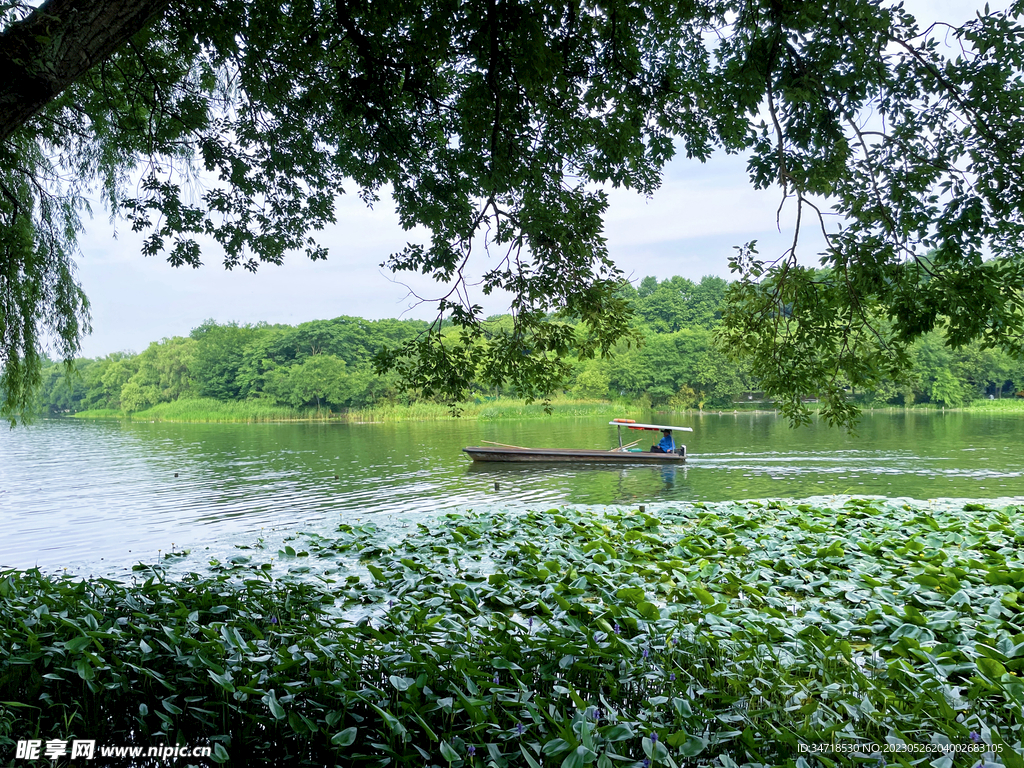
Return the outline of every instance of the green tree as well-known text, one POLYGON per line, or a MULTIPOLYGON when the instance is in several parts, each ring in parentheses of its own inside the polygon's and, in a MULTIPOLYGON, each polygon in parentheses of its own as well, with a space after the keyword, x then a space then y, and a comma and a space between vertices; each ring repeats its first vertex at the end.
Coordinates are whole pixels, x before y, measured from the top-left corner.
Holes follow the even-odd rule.
POLYGON ((134 413, 145 409, 158 402, 158 391, 151 385, 144 385, 135 380, 130 380, 122 386, 119 396, 120 407, 127 413, 134 413))
POLYGON ((197 342, 191 374, 198 394, 203 397, 210 397, 224 401, 238 399, 240 392, 239 373, 246 344, 259 333, 253 328, 240 326, 236 323, 219 325, 210 319, 191 331, 190 337, 197 342))
POLYGON ((1010 377, 1013 383, 1013 389, 1015 394, 1024 393, 1024 359, 1017 360, 1011 368, 1010 377))
POLYGON ((651 383, 647 391, 654 403, 664 403, 674 396, 685 386, 695 391, 703 389, 714 380, 714 373, 700 368, 701 363, 707 361, 712 342, 710 334, 702 329, 684 328, 674 333, 660 334, 647 337, 639 356, 644 367, 650 371, 651 383))
POLYGON ((79 405, 88 392, 82 369, 92 365, 94 361, 84 360, 76 360, 74 369, 69 371, 65 365, 47 360, 41 372, 41 381, 37 396, 39 406, 36 410, 52 414, 69 413, 79 410, 79 405))
MULTIPOLYGON (((192 393, 192 370, 195 366, 197 343, 196 339, 176 337, 152 343, 143 353, 134 358, 133 362, 137 369, 126 384, 133 384, 130 390, 132 402, 138 404, 143 400, 150 405, 165 402, 170 402, 192 393)), ((122 387, 122 406, 125 396, 122 387)), ((142 410, 139 408, 133 408, 129 410, 142 410)))
POLYGON ((748 372, 746 365, 729 358, 726 354, 712 343, 708 343, 706 348, 698 353, 693 368, 692 385, 698 389, 699 398, 698 403, 702 408, 705 403, 717 406, 728 406, 744 393, 755 388, 748 372))
POLYGON ((963 404, 965 398, 964 383, 947 368, 939 370, 931 383, 930 394, 932 401, 948 407, 957 407, 963 404))
POLYGON ((692 281, 679 277, 674 277, 660 283, 657 287, 635 302, 635 310, 646 326, 659 333, 672 333, 692 324, 692 317, 688 305, 693 299, 696 286, 692 281))
POLYGON ((707 275, 694 287, 689 316, 691 323, 707 329, 711 329, 717 326, 722 318, 729 283, 725 279, 714 276, 707 275))
POLYGON ((970 398, 983 397, 990 392, 994 398, 1001 398, 1006 384, 1010 379, 1013 362, 1012 358, 1000 349, 985 349, 976 341, 952 351, 952 369, 966 384, 970 398))
POLYGON ((728 282, 718 277, 704 276, 698 284, 676 275, 652 287, 653 278, 645 278, 641 285, 645 288, 638 292, 638 297, 633 303, 635 312, 648 327, 660 333, 677 331, 685 327, 712 329, 718 325, 722 316, 728 282))
POLYGON ((315 405, 318 412, 325 406, 341 405, 351 398, 354 389, 347 373, 344 361, 332 355, 315 355, 285 368, 276 368, 269 374, 266 386, 266 392, 282 404, 286 404, 298 408, 315 405))
POLYGON ((608 370, 610 381, 610 389, 620 395, 631 395, 635 397, 647 391, 653 381, 653 371, 647 363, 647 358, 636 346, 628 347, 622 344, 615 348, 614 353, 608 360, 608 370))
POLYGON ((571 392, 574 397, 585 399, 603 399, 608 397, 610 382, 610 378, 605 361, 591 360, 586 362, 576 376, 571 392))
POLYGON ((236 379, 239 396, 243 398, 258 398, 263 392, 269 373, 286 362, 280 353, 282 342, 289 329, 278 326, 266 326, 259 329, 257 333, 244 345, 236 379))
POLYGON ((99 382, 102 388, 101 396, 106 406, 114 408, 121 408, 121 396, 123 388, 138 370, 139 362, 137 356, 125 357, 119 356, 115 359, 108 358, 108 362, 100 376, 99 382))
POLYGON ((0 5, 0 346, 4 413, 20 408, 40 379, 42 338, 53 336, 61 359, 72 360, 88 321, 88 304, 73 275, 72 260, 85 192, 91 185, 146 238, 144 251, 179 265, 200 265, 199 238, 210 238, 223 252, 225 266, 252 269, 297 251, 319 260, 328 254, 311 234, 332 222, 337 191, 352 187, 370 204, 390 188, 403 226, 430 234, 383 261, 391 270, 427 273, 450 287, 429 330, 376 358, 425 392, 450 400, 464 396, 479 378, 504 383, 527 398, 552 392, 571 370, 564 358, 604 354, 633 329, 602 232, 606 184, 654 192, 663 165, 678 149, 703 161, 717 148, 748 153, 752 184, 779 188, 802 224, 817 217, 828 233, 823 272, 801 266, 799 236, 788 251, 760 260, 752 246, 741 249, 732 266, 740 273, 722 334, 732 353, 750 357, 755 375, 795 419, 806 418, 800 396, 820 393, 828 418, 844 423, 856 413, 841 384, 862 388, 906 371, 911 343, 943 322, 954 348, 975 339, 1021 352, 1024 92, 1019 11, 985 11, 959 27, 921 30, 902 5, 863 0, 798 3, 727 0, 712 4, 625 0, 608 3, 315 0, 214 0, 197 16, 193 5, 163 0, 50 0, 39 6, 12 0, 0 5), (514 329, 491 336, 466 291, 465 266, 479 245, 498 256, 485 271, 481 291, 509 291, 514 329), (841 230, 818 216, 823 205, 832 205, 841 230), (216 180, 200 188, 190 183, 197 171, 216 180), (445 322, 463 330, 454 340, 442 334, 445 322), (938 36, 955 41, 948 58, 938 36))
POLYGON ((656 277, 652 276, 647 276, 641 280, 637 290, 638 297, 642 299, 648 297, 657 290, 659 283, 656 277))
POLYGON ((689 409, 698 404, 700 400, 700 394, 696 392, 689 386, 684 384, 668 401, 669 407, 676 410, 684 410, 689 409))

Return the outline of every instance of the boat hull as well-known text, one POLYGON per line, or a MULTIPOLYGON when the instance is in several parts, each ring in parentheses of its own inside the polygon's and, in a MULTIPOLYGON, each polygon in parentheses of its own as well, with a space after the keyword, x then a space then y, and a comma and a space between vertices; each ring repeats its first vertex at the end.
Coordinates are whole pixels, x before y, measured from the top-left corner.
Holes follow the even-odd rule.
POLYGON ((685 455, 660 453, 574 449, 558 449, 467 447, 463 449, 474 461, 483 462, 584 462, 650 464, 680 464, 685 462, 685 455))

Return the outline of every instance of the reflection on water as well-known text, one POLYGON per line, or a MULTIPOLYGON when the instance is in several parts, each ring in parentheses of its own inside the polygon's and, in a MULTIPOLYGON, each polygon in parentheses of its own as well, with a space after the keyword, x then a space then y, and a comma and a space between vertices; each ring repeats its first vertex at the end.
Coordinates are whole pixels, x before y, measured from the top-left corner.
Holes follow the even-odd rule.
POLYGON ((467 486, 475 486, 482 490, 497 482, 503 494, 508 491, 518 503, 528 505, 569 503, 591 505, 644 503, 654 500, 689 499, 696 498, 686 483, 688 466, 577 464, 566 463, 548 464, 539 463, 505 464, 488 462, 471 464, 463 470, 467 486))
POLYGON ((0 542, 0 565, 55 567, 153 559, 159 550, 254 538, 269 530, 332 530, 339 522, 370 518, 388 525, 464 508, 629 504, 845 494, 880 495, 919 498, 990 498, 1024 496, 1021 459, 1023 416, 899 413, 866 416, 856 437, 817 424, 793 432, 783 420, 770 415, 734 414, 651 418, 693 427, 686 466, 551 464, 472 464, 460 448, 489 441, 540 447, 610 448, 618 441, 606 419, 344 425, 336 424, 214 425, 84 423, 71 420, 51 421, 0 433, 0 516, 6 534, 0 542))

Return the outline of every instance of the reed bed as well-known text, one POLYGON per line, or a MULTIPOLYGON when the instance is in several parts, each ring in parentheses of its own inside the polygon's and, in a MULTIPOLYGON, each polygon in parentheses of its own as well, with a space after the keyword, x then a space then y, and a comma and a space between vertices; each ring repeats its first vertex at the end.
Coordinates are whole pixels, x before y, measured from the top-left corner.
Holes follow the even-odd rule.
POLYGON ((372 408, 349 411, 347 419, 357 421, 377 421, 386 422, 447 420, 457 414, 460 418, 474 420, 488 420, 538 418, 579 418, 606 415, 610 418, 622 416, 638 416, 646 411, 637 405, 586 400, 556 399, 547 404, 537 402, 529 404, 510 398, 500 398, 487 401, 462 404, 455 410, 445 405, 435 403, 391 404, 372 408))
POLYGON ((162 403, 145 410, 129 414, 108 409, 81 412, 73 416, 77 418, 92 419, 115 418, 144 421, 188 422, 193 423, 216 422, 264 422, 310 420, 317 417, 316 411, 306 412, 286 407, 273 405, 256 400, 236 401, 222 401, 211 398, 194 398, 162 403))

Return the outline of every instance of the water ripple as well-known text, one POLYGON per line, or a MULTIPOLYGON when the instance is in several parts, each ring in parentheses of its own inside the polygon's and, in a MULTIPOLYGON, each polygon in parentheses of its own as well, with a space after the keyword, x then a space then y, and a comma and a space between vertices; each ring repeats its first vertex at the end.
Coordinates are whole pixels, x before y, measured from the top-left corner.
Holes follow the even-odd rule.
POLYGON ((801 498, 827 491, 914 497, 1019 498, 1024 492, 1024 473, 1019 462, 1019 420, 867 419, 858 441, 820 428, 791 433, 779 419, 731 417, 696 421, 689 462, 682 467, 546 465, 472 465, 460 450, 484 440, 542 447, 588 446, 608 430, 604 421, 352 425, 193 425, 92 423, 51 421, 0 433, 0 516, 6 533, 0 543, 0 566, 92 569, 152 560, 173 547, 212 551, 271 532, 307 528, 329 533, 341 522, 415 520, 455 510, 506 505, 529 506, 633 504, 771 497, 801 498))

